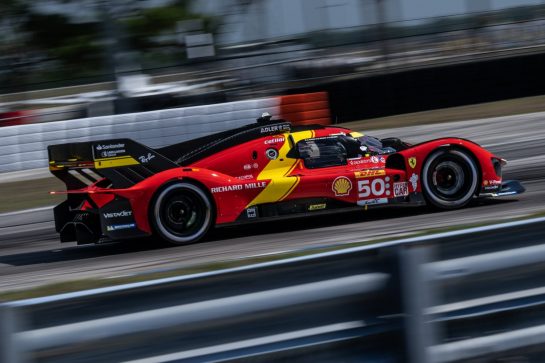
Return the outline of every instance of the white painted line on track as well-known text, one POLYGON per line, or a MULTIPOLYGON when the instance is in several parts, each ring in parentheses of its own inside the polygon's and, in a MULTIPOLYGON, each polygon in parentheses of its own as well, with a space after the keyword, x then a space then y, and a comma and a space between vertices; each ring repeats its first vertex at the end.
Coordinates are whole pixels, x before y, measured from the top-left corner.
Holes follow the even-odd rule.
POLYGON ((272 255, 277 255, 291 253, 298 251, 300 250, 292 249, 294 250, 283 250, 268 252, 257 254, 244 256, 239 258, 237 258, 237 260, 242 259, 252 258, 269 256, 272 255))
POLYGON ((41 207, 29 209, 16 211, 12 212, 0 213, 0 217, 3 217, 16 215, 28 213, 38 212, 42 211, 51 210, 56 206, 53 205, 49 206, 41 207))

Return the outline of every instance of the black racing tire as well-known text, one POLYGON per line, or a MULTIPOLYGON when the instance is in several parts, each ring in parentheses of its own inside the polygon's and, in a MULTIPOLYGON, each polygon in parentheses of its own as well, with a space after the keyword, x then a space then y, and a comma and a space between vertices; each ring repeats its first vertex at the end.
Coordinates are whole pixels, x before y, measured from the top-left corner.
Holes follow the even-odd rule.
POLYGON ((453 209, 460 208, 468 204, 476 193, 479 179, 479 170, 473 157, 465 151, 456 149, 440 149, 432 153, 426 160, 423 166, 421 175, 422 181, 422 189, 426 200, 432 205, 440 209, 453 209))
POLYGON ((193 183, 183 182, 169 183, 161 189, 154 198, 150 211, 150 218, 156 234, 163 240, 171 245, 185 245, 197 242, 206 235, 213 223, 213 205, 211 199, 203 189, 193 183))

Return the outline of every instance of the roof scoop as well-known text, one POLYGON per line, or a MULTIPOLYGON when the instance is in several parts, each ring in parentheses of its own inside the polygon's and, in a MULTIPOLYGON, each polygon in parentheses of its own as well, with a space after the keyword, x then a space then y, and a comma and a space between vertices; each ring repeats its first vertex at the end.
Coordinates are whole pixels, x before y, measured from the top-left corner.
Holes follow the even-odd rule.
POLYGON ((269 122, 271 120, 272 116, 267 112, 263 112, 261 116, 255 120, 257 120, 257 123, 262 123, 269 122))

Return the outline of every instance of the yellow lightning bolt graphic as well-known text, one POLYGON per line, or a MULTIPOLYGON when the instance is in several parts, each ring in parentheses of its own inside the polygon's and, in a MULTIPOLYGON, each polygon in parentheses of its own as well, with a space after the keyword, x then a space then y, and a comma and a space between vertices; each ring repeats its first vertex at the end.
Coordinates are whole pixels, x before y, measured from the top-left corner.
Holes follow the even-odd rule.
MULTIPOLYGON (((259 174, 256 180, 271 180, 263 191, 259 194, 249 203, 247 207, 254 205, 280 201, 287 197, 295 188, 299 182, 299 176, 288 176, 297 165, 299 159, 287 158, 286 155, 290 149, 290 144, 287 139, 279 150, 279 156, 276 160, 271 160, 259 174)), ((302 131, 291 134, 295 143, 301 140, 314 137, 314 131, 302 131)))

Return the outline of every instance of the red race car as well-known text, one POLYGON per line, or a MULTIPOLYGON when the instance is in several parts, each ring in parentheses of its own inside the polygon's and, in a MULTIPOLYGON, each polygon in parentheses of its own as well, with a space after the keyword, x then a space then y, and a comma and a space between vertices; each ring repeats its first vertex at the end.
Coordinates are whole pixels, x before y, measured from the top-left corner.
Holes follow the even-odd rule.
POLYGON ((257 221, 273 218, 368 208, 377 206, 416 205, 428 204, 441 209, 462 208, 475 197, 495 197, 524 193, 524 187, 516 181, 502 181, 501 168, 506 162, 471 141, 457 138, 444 138, 411 145, 396 138, 376 139, 342 127, 314 125, 294 126, 283 120, 271 120, 267 114, 253 124, 161 148, 153 149, 129 139, 115 139, 48 146, 50 172, 65 182, 67 189, 66 193, 68 199, 54 209, 56 227, 62 241, 76 241, 81 244, 155 235, 172 244, 179 245, 195 242, 202 238, 212 226, 257 221))

